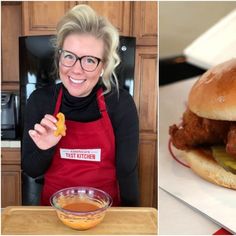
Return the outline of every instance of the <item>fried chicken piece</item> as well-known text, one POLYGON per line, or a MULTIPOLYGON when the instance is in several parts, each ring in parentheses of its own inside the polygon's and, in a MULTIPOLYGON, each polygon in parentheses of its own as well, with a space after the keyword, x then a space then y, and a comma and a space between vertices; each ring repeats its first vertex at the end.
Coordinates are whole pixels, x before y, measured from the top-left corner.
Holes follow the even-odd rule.
MULTIPOLYGON (((230 128, 230 122, 224 121, 211 120, 204 118, 199 117, 193 113, 188 109, 187 109, 183 115, 183 121, 180 127, 173 125, 169 127, 169 133, 171 136, 173 145, 177 148, 182 150, 186 150, 201 145, 209 145, 227 143, 227 135, 230 128)), ((236 136, 236 132, 234 135, 236 136)))
POLYGON ((56 123, 57 129, 54 133, 55 136, 59 136, 60 135, 65 136, 66 134, 65 118, 64 114, 60 112, 55 116, 59 119, 58 120, 56 123))

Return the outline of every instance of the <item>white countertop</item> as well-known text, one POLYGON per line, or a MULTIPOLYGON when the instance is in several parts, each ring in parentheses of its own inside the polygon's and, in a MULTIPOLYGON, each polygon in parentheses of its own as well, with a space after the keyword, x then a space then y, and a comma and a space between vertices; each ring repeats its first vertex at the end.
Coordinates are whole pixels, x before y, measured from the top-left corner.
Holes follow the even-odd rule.
POLYGON ((21 146, 21 141, 19 140, 2 140, 1 143, 1 147, 4 148, 20 148, 21 146))

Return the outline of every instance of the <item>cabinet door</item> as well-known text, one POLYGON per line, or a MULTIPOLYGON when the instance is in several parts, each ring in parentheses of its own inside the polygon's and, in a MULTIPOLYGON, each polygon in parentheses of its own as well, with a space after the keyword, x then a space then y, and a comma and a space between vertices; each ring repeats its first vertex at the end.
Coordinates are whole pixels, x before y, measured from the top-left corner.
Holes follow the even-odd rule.
POLYGON ((21 173, 17 166, 11 166, 12 169, 7 171, 6 169, 9 167, 3 165, 2 167, 1 184, 1 201, 2 205, 0 206, 5 207, 10 206, 21 205, 21 173))
POLYGON ((135 91, 134 98, 138 109, 140 122, 140 128, 141 132, 156 133, 157 131, 157 47, 137 47, 136 51, 135 74, 135 91))
POLYGON ((137 45, 157 45, 157 11, 158 13, 157 6, 157 2, 155 1, 135 1, 134 4, 133 28, 133 35, 135 35, 137 39, 137 45))
POLYGON ((120 35, 129 36, 130 36, 131 24, 131 2, 127 1, 110 1, 112 2, 106 1, 88 1, 84 2, 82 1, 77 2, 80 4, 85 4, 85 3, 92 7, 98 14, 103 16, 107 18, 119 31, 120 35))
POLYGON ((56 30, 56 26, 61 17, 72 7, 77 3, 73 1, 24 1, 22 2, 23 20, 23 34, 26 35, 42 35, 55 34, 56 30))
POLYGON ((137 108, 138 109, 140 126, 140 134, 139 157, 139 179, 141 195, 141 206, 150 207, 157 207, 157 47, 142 47, 138 46, 136 50, 135 78, 135 92, 134 97, 137 108))
POLYGON ((15 2, 13 3, 3 4, 1 9, 2 29, 1 33, 2 37, 2 45, 1 43, 2 53, 2 90, 17 90, 18 86, 19 78, 19 53, 18 38, 21 34, 21 7, 20 3, 15 2))
POLYGON ((4 148, 2 149, 1 162, 1 206, 4 207, 8 206, 21 205, 21 172, 20 149, 18 148, 4 148))
POLYGON ((139 184, 141 196, 141 206, 144 207, 157 207, 157 144, 156 135, 154 134, 141 134, 140 136, 139 153, 139 184))

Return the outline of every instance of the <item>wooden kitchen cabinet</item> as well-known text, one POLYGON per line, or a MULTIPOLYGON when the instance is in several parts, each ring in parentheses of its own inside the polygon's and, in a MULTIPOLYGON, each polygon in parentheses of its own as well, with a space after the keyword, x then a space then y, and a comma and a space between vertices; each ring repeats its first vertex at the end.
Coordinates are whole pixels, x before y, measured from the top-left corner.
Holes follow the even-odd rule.
POLYGON ((141 132, 156 133, 157 131, 157 47, 148 47, 138 46, 136 49, 136 53, 135 76, 135 92, 134 96, 135 100, 139 113, 140 124, 140 128, 141 132))
POLYGON ((158 23, 157 19, 158 5, 156 1, 134 1, 133 14, 133 36, 135 36, 137 41, 137 45, 151 45, 149 46, 157 45, 157 27, 158 23))
POLYGON ((141 196, 141 206, 148 206, 157 207, 157 47, 153 46, 138 46, 136 49, 135 81, 135 92, 134 97, 136 105, 138 110, 139 118, 140 133, 139 156, 139 180, 141 196))
POLYGON ((136 41, 135 72, 134 99, 138 110, 139 118, 140 133, 139 156, 139 183, 141 195, 141 206, 148 206, 157 207, 157 165, 158 159, 157 152, 158 154, 157 145, 157 106, 158 102, 157 75, 157 28, 158 24, 157 23, 158 3, 154 1, 133 1, 132 36, 136 36, 136 41))
POLYGON ((56 32, 56 26, 61 17, 72 7, 76 5, 76 1, 24 1, 22 2, 23 30, 23 35, 44 35, 55 34, 56 32))
POLYGON ((1 46, 2 52, 2 57, 1 64, 2 68, 1 73, 1 80, 2 90, 7 91, 15 90, 19 90, 19 47, 18 38, 21 34, 21 4, 18 2, 12 2, 14 3, 9 2, 5 3, 6 2, 2 3, 1 14, 2 26, 1 30, 2 42, 1 46))
POLYGON ((21 196, 21 167, 20 148, 2 148, 1 161, 1 207, 11 206, 22 205, 21 196))
POLYGON ((154 134, 141 133, 140 135, 139 152, 139 186, 141 194, 140 200, 141 202, 141 206, 148 206, 157 207, 157 142, 156 135, 154 134))
POLYGON ((71 8, 77 4, 85 4, 89 5, 96 11, 100 14, 108 18, 118 29, 121 35, 130 35, 131 11, 131 3, 126 1, 116 1, 112 2, 96 1, 77 1, 79 2, 71 1, 54 2, 42 1, 26 1, 22 3, 23 19, 23 35, 42 35, 55 34, 56 30, 56 26, 60 18, 71 8))
POLYGON ((131 36, 131 32, 132 18, 132 3, 128 1, 85 1, 80 1, 77 3, 82 4, 87 4, 93 8, 98 14, 103 16, 107 18, 119 31, 120 35, 127 36, 131 36))

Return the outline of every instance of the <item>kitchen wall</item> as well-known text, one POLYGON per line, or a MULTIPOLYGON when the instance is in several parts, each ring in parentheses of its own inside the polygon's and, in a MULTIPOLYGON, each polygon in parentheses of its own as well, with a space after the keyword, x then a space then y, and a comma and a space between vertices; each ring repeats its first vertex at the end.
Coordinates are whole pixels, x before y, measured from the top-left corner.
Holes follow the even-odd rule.
POLYGON ((182 55, 184 49, 195 39, 216 23, 217 21, 225 16, 234 9, 236 8, 236 1, 228 2, 221 1, 217 2, 205 2, 201 1, 197 2, 175 1, 173 2, 159 2, 159 54, 160 58, 164 58, 178 55, 182 55))

